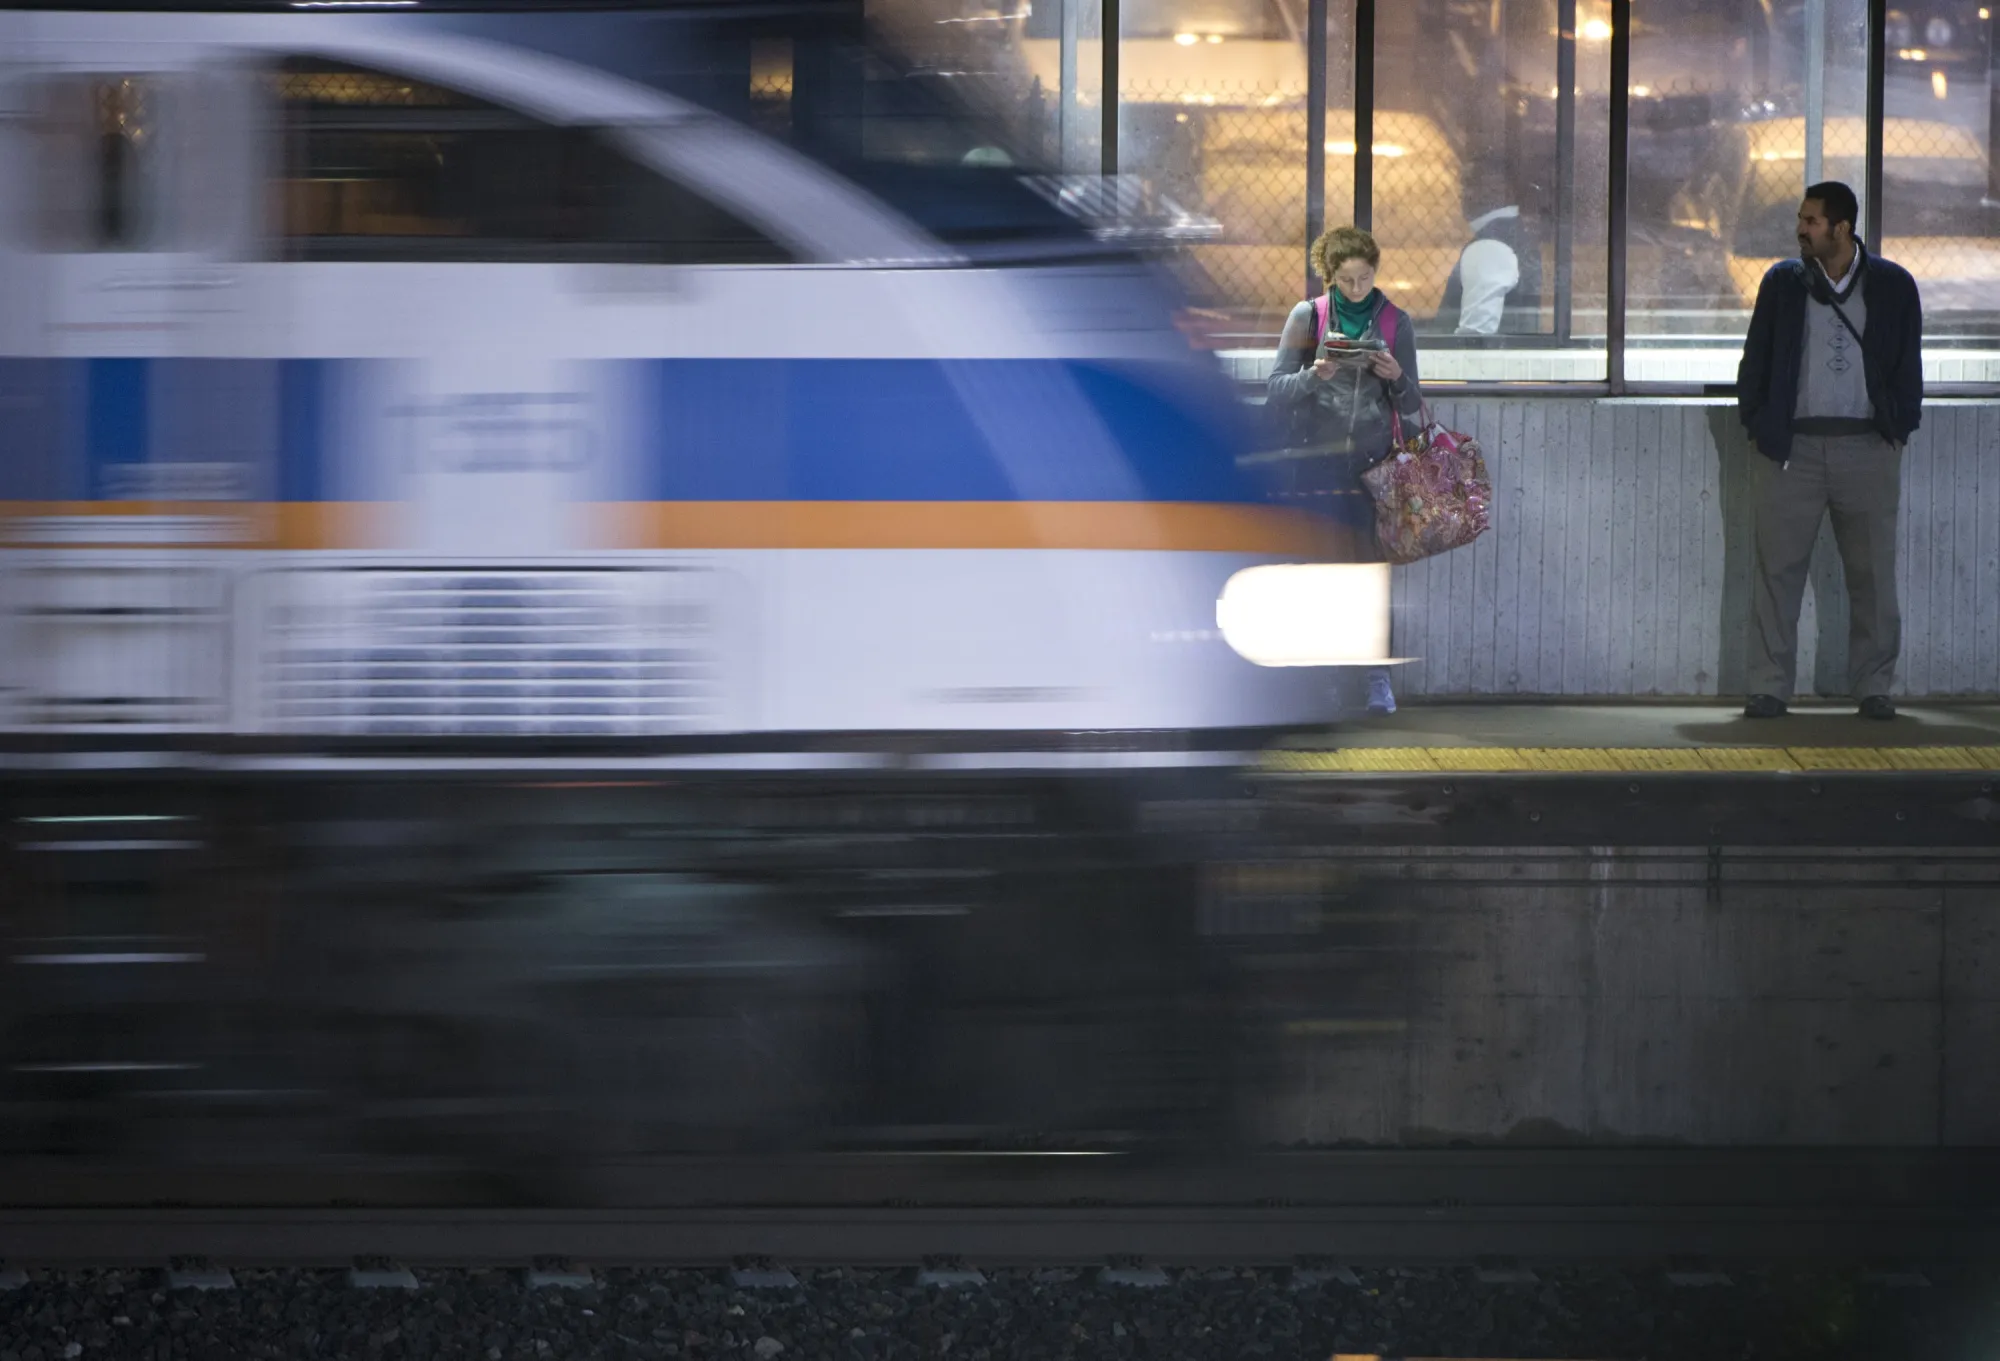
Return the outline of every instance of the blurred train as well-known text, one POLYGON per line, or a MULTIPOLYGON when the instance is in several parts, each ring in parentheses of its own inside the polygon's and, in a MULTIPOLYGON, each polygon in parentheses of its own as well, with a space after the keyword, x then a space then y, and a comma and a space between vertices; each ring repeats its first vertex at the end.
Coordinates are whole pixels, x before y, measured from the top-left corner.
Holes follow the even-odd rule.
POLYGON ((0 12, 0 725, 8 764, 0 1012, 2 1150, 74 1149, 166 1129, 286 1129, 318 1147, 364 1129, 551 1152, 880 1127, 1008 1131, 1157 1126, 1161 1110, 1216 1112, 1216 958, 1198 925, 1203 845, 1171 818, 1066 770, 1230 767, 1266 731, 1327 716, 1327 663, 1385 650, 1386 573, 1307 568, 1335 542, 1309 510, 1270 502, 1242 465, 1250 428, 1224 376, 1181 338, 1132 193, 1056 179, 951 91, 956 73, 902 65, 845 3, 519 9, 383 0, 298 0, 219 11, 0 12))
POLYGON ((878 731, 1197 732, 1275 727, 1325 716, 1324 675, 1251 665, 1221 638, 1215 610, 1224 584, 1245 567, 1319 556, 1325 537, 1308 515, 1266 503, 1238 467, 1246 424, 1224 378, 1174 330, 1171 298, 1127 243, 1103 249, 1066 194, 937 90, 944 76, 899 69, 821 6, 734 22, 713 7, 638 16, 326 13, 305 5, 281 14, 6 14, 6 245, 0 260, 7 435, 0 485, 9 585, 5 724, 14 730, 143 729, 303 738, 613 737, 878 731), (735 119, 665 89, 535 50, 596 16, 601 46, 641 48, 699 94, 737 83, 735 119))

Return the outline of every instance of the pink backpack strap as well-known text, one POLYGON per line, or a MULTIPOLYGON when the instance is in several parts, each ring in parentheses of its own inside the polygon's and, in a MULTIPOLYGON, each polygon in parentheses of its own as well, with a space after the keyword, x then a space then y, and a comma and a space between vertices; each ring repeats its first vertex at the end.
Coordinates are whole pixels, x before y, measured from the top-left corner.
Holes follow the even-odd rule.
POLYGON ((1323 292, 1314 299, 1314 306, 1316 321, 1316 327, 1312 342, 1314 348, 1326 334, 1329 322, 1330 294, 1323 292))

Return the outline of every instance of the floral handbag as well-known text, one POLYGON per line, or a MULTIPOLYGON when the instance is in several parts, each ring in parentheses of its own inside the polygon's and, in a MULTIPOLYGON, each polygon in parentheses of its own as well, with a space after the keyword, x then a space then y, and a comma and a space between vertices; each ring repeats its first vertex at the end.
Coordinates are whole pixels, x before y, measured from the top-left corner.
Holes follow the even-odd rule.
POLYGON ((1384 557, 1392 564, 1405 564, 1467 545, 1490 528, 1492 488, 1479 443, 1469 436, 1448 430, 1433 419, 1426 403, 1421 431, 1405 440, 1400 421, 1392 409, 1393 442, 1391 455, 1360 474, 1362 483, 1374 501, 1377 538, 1384 557))
MULTIPOLYGON (((1478 441, 1467 435, 1446 429, 1434 419, 1427 402, 1422 409, 1422 427, 1406 440, 1399 414, 1391 402, 1392 445, 1387 457, 1361 473, 1361 481, 1375 504, 1376 534, 1382 554, 1390 564, 1406 564, 1466 545, 1488 530, 1491 520, 1492 485, 1478 441)), ((1393 346, 1393 319, 1384 338, 1393 346)))

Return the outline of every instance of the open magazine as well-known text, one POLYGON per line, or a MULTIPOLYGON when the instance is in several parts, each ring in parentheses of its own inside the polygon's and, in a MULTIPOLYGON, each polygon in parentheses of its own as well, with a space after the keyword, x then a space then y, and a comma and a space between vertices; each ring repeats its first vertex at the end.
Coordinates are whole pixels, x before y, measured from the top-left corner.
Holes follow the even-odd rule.
POLYGON ((1371 355, 1385 351, 1389 348, 1381 339, 1372 338, 1350 339, 1330 329, 1328 334, 1321 337, 1316 359, 1333 359, 1342 363, 1365 364, 1371 355))

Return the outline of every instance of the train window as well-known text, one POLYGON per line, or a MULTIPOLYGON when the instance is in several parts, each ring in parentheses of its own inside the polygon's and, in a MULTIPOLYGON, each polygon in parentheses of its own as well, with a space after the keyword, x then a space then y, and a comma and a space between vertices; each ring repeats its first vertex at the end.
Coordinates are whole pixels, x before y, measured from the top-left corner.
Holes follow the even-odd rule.
POLYGON ((163 93, 157 80, 113 73, 56 77, 43 82, 35 126, 39 175, 38 198, 42 245, 54 251, 129 251, 147 249, 158 235, 166 149, 162 134, 163 93))
POLYGON ((305 259, 590 261, 689 264, 786 263, 790 254, 741 219, 627 157, 602 129, 553 126, 437 85, 314 61, 292 61, 275 75, 286 135, 286 166, 282 190, 282 229, 295 255, 305 259))

